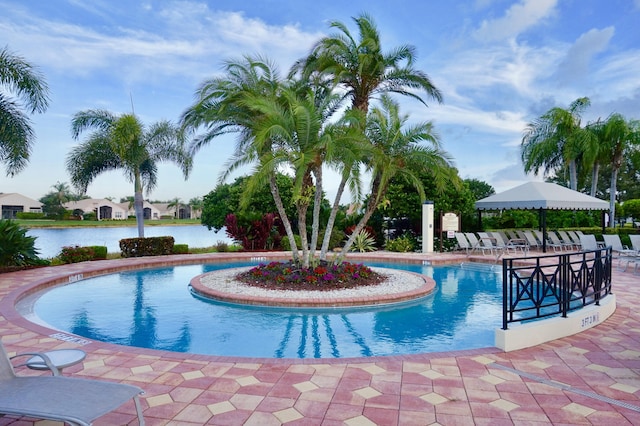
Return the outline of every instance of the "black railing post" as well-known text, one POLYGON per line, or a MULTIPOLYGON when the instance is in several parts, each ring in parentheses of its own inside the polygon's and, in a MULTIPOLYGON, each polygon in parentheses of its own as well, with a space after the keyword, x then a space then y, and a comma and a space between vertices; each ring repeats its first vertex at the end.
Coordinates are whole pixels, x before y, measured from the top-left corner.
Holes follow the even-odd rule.
POLYGON ((603 275, 602 258, 602 254, 601 250, 598 250, 595 255, 594 274, 594 295, 595 305, 599 305, 600 295, 601 290, 602 286, 603 275))
POLYGON ((570 291, 569 291, 572 286, 569 282, 569 276, 571 275, 569 272, 569 260, 567 255, 560 255, 560 279, 561 309, 562 317, 566 318, 569 310, 570 300, 570 291))
POLYGON ((510 286, 510 281, 508 278, 511 272, 511 266, 506 258, 502 260, 503 265, 502 272, 503 278, 502 283, 503 281, 503 324, 502 329, 507 331, 508 315, 509 308, 508 305, 508 286, 510 286))

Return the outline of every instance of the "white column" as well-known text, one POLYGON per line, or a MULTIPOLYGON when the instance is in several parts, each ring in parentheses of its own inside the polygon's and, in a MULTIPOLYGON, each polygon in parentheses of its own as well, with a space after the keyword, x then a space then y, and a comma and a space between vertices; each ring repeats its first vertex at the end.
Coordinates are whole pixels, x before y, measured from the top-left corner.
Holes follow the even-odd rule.
POLYGON ((433 253, 434 228, 434 205, 433 201, 425 201, 422 207, 422 253, 433 253))

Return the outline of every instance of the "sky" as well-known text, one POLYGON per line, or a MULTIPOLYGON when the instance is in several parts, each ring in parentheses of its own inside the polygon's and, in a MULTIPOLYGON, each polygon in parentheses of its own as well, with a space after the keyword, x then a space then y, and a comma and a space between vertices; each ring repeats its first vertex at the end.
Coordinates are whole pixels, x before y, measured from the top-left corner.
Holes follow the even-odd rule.
MULTIPOLYGON (((527 124, 555 106, 566 108, 576 98, 588 96, 592 103, 583 116, 584 123, 619 112, 628 118, 640 118, 640 0, 441 0, 425 1, 331 0, 163 1, 99 0, 0 0, 0 44, 38 68, 50 88, 50 103, 46 113, 30 116, 36 136, 28 167, 12 178, 5 176, 7 170, 0 164, 0 193, 16 192, 38 200, 58 182, 71 184, 64 162, 71 149, 85 139, 73 140, 70 130, 71 117, 79 111, 102 108, 117 114, 134 112, 147 126, 160 120, 176 121, 193 102, 196 88, 207 79, 221 75, 223 62, 247 55, 262 55, 275 62, 284 76, 295 60, 303 58, 318 39, 333 32, 328 23, 340 20, 357 36, 353 18, 366 12, 373 18, 381 34, 383 50, 389 51, 400 45, 414 45, 416 52, 415 67, 425 72, 445 97, 442 105, 430 100, 427 107, 413 99, 397 97, 403 113, 409 114, 412 122, 433 121, 444 149, 451 155, 461 177, 486 181, 499 192, 544 176, 524 175, 519 148, 527 124)), ((195 155, 193 169, 186 182, 177 166, 167 163, 159 167, 158 184, 146 199, 186 201, 203 196, 215 188, 237 141, 232 134, 217 138, 195 155)), ((118 199, 133 195, 133 186, 119 170, 98 176, 88 188, 89 197, 118 199)), ((338 180, 330 175, 324 179, 327 193, 332 200, 338 180)))

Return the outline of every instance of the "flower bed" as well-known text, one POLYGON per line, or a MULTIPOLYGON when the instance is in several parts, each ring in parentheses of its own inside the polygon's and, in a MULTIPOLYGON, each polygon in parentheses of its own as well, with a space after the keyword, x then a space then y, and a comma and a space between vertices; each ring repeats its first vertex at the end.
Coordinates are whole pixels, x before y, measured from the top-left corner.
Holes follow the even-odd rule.
POLYGON ((271 262, 267 264, 261 264, 245 272, 238 274, 237 280, 249 285, 265 288, 284 290, 330 290, 378 284, 383 281, 386 277, 375 272, 365 265, 346 262, 338 264, 330 264, 322 263, 317 266, 306 268, 292 262, 271 262))

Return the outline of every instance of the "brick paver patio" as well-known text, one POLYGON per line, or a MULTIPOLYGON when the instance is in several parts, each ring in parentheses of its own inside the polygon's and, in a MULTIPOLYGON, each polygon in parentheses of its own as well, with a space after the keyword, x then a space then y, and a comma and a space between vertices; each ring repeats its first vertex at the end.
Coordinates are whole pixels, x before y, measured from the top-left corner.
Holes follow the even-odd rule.
MULTIPOLYGON (((496 348, 415 355, 349 359, 252 359, 193 355, 125 347, 93 341, 83 345, 55 338, 55 331, 27 321, 14 310, 15 299, 39 284, 53 278, 60 282, 96 274, 98 269, 108 267, 110 271, 136 267, 145 261, 161 265, 169 260, 185 263, 218 255, 186 255, 147 259, 126 259, 59 266, 0 275, 0 328, 3 342, 10 355, 21 352, 65 348, 82 348, 88 355, 82 363, 65 369, 64 375, 136 384, 146 391, 141 400, 147 425, 354 425, 511 425, 562 424, 640 425, 640 276, 614 269, 613 289, 618 305, 615 314, 603 323, 582 333, 531 348, 505 353, 496 348)), ((97 425, 136 424, 133 404, 129 403, 98 420, 97 425)), ((56 423, 6 416, 0 418, 0 425, 47 425, 56 423)), ((406 260, 451 261, 451 255, 401 255, 406 260)), ((46 374, 20 368, 19 374, 46 374)))

